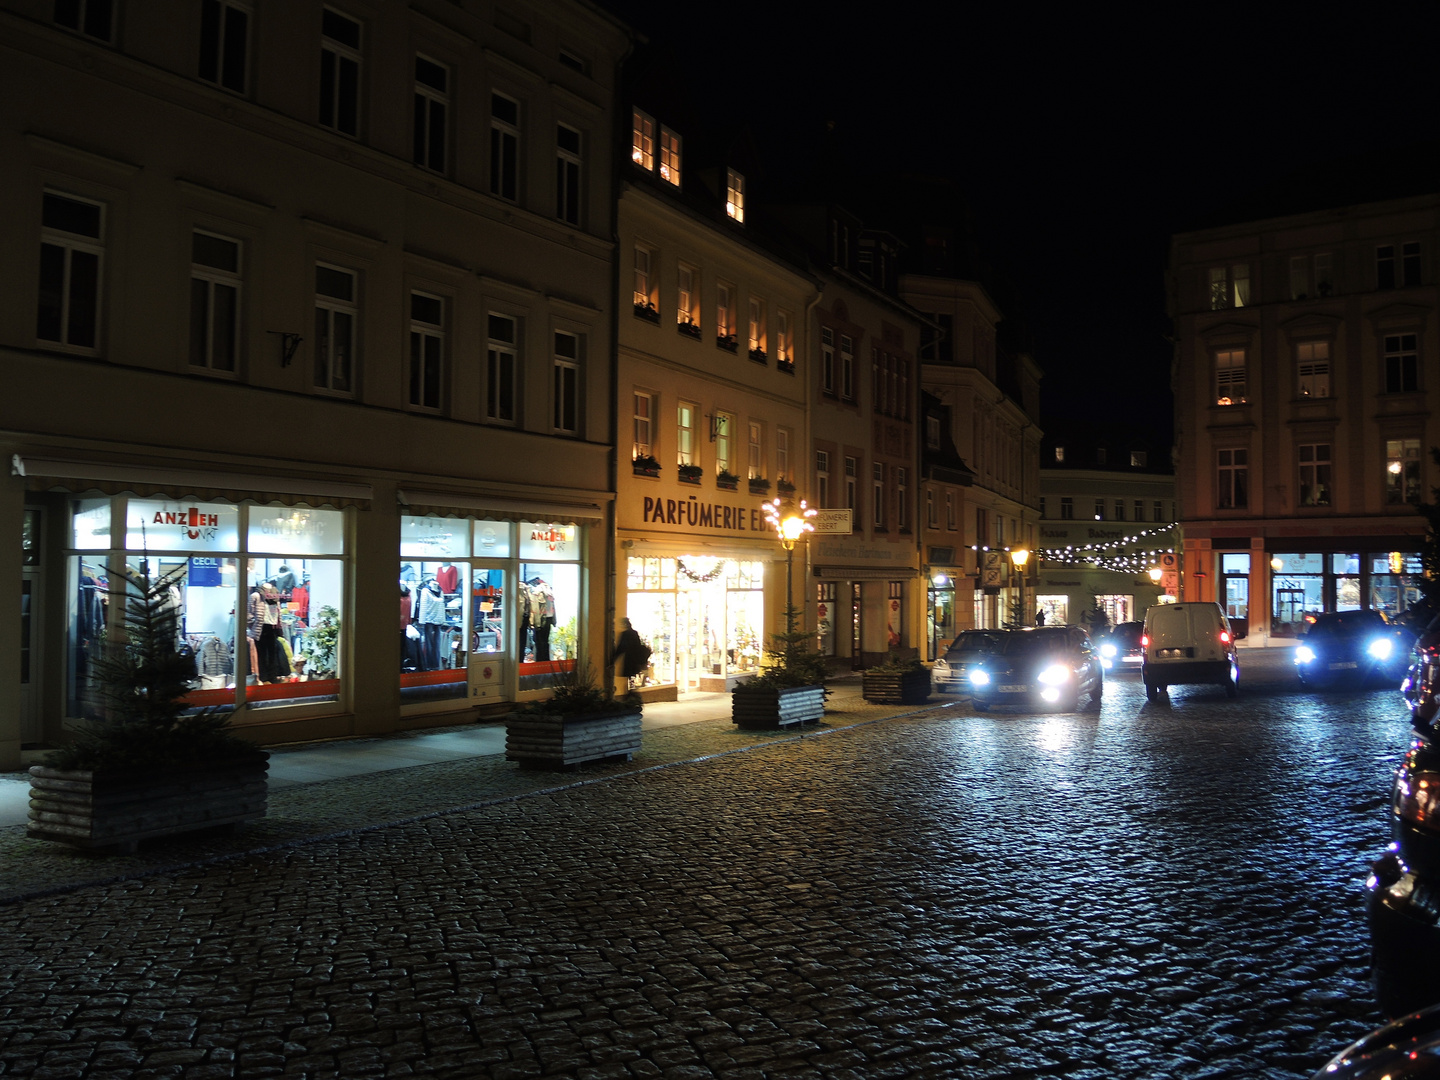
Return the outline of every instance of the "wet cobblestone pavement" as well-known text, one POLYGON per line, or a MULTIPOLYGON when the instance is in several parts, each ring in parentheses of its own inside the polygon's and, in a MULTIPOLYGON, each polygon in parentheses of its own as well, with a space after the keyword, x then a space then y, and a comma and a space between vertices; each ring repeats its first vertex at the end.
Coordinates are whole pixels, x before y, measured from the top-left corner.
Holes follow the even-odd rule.
MULTIPOLYGON (((1211 688, 1175 689, 1170 704, 1146 704, 1137 682, 1114 679, 1099 710, 1045 717, 937 709, 666 767, 537 779, 491 759, 402 771, 384 782, 418 789, 421 771, 475 793, 447 771, 492 766, 522 786, 479 808, 437 814, 416 794, 395 825, 301 841, 303 805, 283 810, 271 848, 167 872, 186 852, 141 855, 147 875, 0 906, 0 1077, 334 1076, 779 1078, 998 1077, 1142 1078, 1304 1077, 1381 1019, 1369 990, 1362 885, 1367 863, 1385 844, 1385 793, 1408 730, 1394 691, 1319 696, 1250 678, 1238 702, 1211 688)), ((377 777, 297 788, 316 804, 377 789, 377 777)), ((671 730, 702 754, 724 735, 698 724, 671 730)), ((9 837, 0 842, 11 867, 31 857, 9 837)))

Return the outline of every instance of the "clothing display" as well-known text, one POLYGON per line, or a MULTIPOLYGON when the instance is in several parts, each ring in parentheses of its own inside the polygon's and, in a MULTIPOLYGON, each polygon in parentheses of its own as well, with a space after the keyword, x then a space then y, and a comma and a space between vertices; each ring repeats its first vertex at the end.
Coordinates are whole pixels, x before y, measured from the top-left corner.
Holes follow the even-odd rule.
POLYGON ((279 567, 275 581, 276 587, 281 594, 288 595, 293 591, 298 582, 297 576, 288 564, 282 563, 279 567))
POLYGON ((459 583, 459 569, 449 562, 442 564, 435 574, 435 579, 442 592, 447 595, 453 595, 458 591, 459 583))
POLYGON ((310 590, 308 584, 297 585, 292 591, 290 600, 293 612, 300 621, 308 625, 309 619, 309 596, 310 590))

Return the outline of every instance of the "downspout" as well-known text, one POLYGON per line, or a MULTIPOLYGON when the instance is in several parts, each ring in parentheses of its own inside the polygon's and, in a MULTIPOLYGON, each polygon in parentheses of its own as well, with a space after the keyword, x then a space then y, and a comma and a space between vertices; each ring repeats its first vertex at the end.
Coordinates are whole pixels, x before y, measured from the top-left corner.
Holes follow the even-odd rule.
MULTIPOLYGON (((815 385, 813 365, 808 362, 813 355, 809 342, 813 312, 823 297, 824 281, 818 281, 816 292, 806 305, 803 325, 806 338, 804 355, 807 359, 805 370, 806 383, 804 417, 805 427, 802 445, 806 448, 805 467, 808 474, 813 472, 814 457, 812 419, 815 406, 815 385)), ((803 566, 804 579, 802 583, 802 626, 818 634, 818 623, 810 618, 811 609, 809 585, 813 577, 813 542, 807 538, 803 566)), ((812 497, 818 498, 817 493, 811 490, 812 497)), ((793 604, 793 598, 787 601, 793 604)), ((809 490, 808 483, 804 487, 809 490)))

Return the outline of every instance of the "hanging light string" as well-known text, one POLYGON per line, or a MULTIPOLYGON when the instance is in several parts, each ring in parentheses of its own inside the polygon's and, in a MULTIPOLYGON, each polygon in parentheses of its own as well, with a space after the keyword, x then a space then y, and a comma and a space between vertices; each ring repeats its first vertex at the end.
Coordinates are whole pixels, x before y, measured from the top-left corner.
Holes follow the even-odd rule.
POLYGON ((1171 534, 1174 526, 1170 524, 1158 528, 1142 530, 1113 541, 1042 549, 1041 555, 1044 562, 1066 566, 1088 566, 1123 573, 1143 573, 1158 563, 1160 554, 1174 554, 1174 547, 1139 547, 1140 543, 1148 538, 1171 534))

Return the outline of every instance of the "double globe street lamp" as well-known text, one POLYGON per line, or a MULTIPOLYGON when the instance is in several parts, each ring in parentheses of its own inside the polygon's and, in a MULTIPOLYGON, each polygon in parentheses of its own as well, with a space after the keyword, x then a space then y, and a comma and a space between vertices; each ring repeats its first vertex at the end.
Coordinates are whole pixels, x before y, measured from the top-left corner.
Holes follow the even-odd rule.
POLYGON ((791 635, 794 631, 793 576, 793 554, 795 546, 805 533, 815 531, 811 520, 819 511, 808 506, 805 500, 799 500, 798 507, 783 502, 777 497, 763 505, 766 520, 775 530, 782 546, 787 554, 786 621, 786 632, 791 635))

